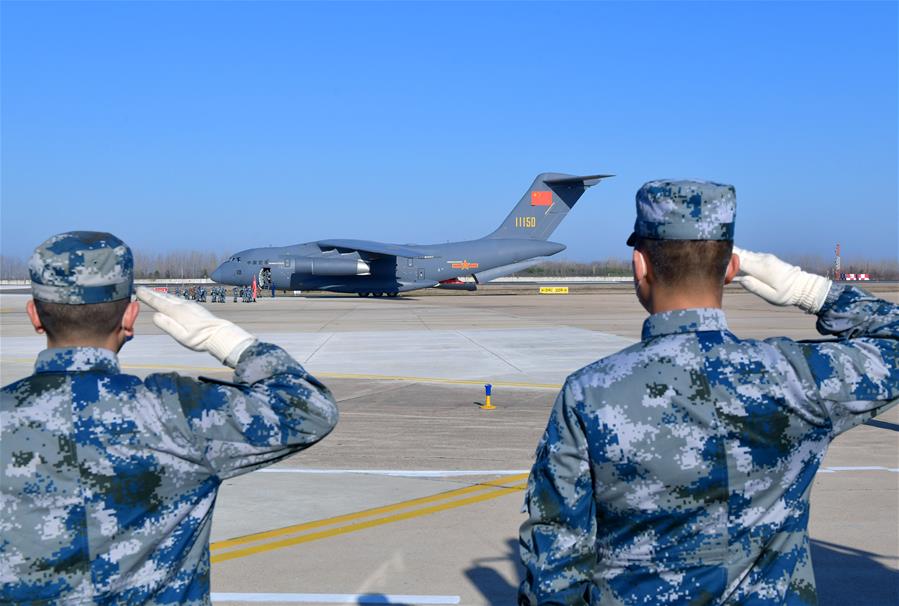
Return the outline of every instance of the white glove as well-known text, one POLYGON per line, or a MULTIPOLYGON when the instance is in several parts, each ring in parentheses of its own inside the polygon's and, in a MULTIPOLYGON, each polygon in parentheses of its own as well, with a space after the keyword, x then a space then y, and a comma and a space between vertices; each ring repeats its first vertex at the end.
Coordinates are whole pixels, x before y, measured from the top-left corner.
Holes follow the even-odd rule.
POLYGON ((233 368, 244 351, 256 341, 255 337, 231 322, 217 317, 197 303, 167 294, 157 292, 145 287, 138 287, 136 293, 139 300, 156 310, 153 319, 154 324, 187 348, 196 351, 207 351, 220 361, 233 368))
POLYGON ((817 313, 823 305, 832 284, 831 280, 821 276, 802 271, 800 267, 791 265, 770 254, 758 253, 741 249, 735 246, 733 252, 740 257, 740 269, 748 275, 743 277, 741 283, 745 289, 775 305, 794 305, 810 313, 817 313))

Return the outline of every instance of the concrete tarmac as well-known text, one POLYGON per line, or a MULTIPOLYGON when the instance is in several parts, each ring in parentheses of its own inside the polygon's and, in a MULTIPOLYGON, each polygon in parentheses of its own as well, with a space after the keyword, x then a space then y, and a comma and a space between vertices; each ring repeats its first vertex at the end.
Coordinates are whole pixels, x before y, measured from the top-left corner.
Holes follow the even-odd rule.
MULTIPOLYGON (((340 426, 322 443, 272 467, 224 482, 216 508, 212 544, 214 601, 222 603, 513 604, 521 573, 517 563, 517 536, 525 477, 559 385, 572 370, 637 340, 644 314, 628 288, 609 286, 581 294, 541 296, 524 287, 515 294, 490 294, 365 299, 325 296, 263 300, 253 304, 206 304, 211 310, 286 348, 333 389, 341 410, 340 426), (481 410, 484 382, 493 382, 496 411, 481 410)), ((811 531, 821 605, 896 604, 899 597, 899 412, 895 409, 835 440, 813 487, 811 531)), ((186 351, 155 328, 145 310, 138 323, 138 335, 121 353, 122 366, 139 376, 170 369, 193 375, 228 376, 210 356, 186 351)), ((731 329, 742 337, 816 338, 813 318, 795 310, 772 307, 737 288, 729 288, 724 301, 731 329)), ((44 340, 34 335, 22 310, 26 296, 1 294, 0 303, 0 379, 5 384, 30 373, 34 357, 44 340)), ((895 289, 877 293, 899 303, 895 289)))

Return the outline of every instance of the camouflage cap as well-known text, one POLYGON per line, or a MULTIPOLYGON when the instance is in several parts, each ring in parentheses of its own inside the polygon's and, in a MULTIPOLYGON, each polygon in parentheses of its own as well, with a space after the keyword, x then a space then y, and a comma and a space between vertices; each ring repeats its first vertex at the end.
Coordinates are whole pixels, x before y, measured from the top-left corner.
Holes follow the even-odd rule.
POLYGON ((29 267, 33 297, 38 300, 54 303, 73 304, 90 304, 114 301, 131 297, 133 281, 133 259, 131 249, 114 235, 102 232, 76 231, 52 236, 36 248, 29 261, 29 267))
POLYGON ((733 240, 736 210, 735 190, 733 186, 703 181, 688 181, 656 180, 644 184, 636 194, 637 216, 633 232, 627 241, 627 246, 633 246, 638 237, 666 240, 733 240))

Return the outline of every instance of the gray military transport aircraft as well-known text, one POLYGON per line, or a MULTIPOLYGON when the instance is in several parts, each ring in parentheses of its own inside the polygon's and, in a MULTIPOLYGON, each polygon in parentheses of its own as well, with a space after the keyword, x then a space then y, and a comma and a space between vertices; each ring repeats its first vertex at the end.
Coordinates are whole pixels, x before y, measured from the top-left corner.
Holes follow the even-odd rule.
POLYGON ((361 296, 396 296, 401 292, 432 287, 445 289, 476 290, 476 285, 523 270, 565 249, 565 245, 547 240, 587 188, 612 175, 577 176, 557 173, 544 173, 537 176, 530 187, 505 220, 494 232, 477 240, 428 245, 394 244, 363 240, 333 239, 281 247, 252 248, 236 253, 216 269, 211 277, 216 283, 240 286, 251 285, 254 276, 261 287, 285 290, 317 290, 357 294, 361 296), (462 281, 471 276, 475 281, 462 281))

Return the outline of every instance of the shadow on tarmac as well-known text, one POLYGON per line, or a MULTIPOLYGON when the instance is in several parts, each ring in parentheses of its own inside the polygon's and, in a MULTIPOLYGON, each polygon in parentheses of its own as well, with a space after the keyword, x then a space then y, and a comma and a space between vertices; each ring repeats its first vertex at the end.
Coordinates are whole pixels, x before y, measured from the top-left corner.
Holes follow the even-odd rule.
POLYGON ((823 541, 811 540, 811 551, 817 587, 819 606, 874 606, 899 604, 899 570, 884 565, 873 558, 876 554, 823 541))
MULTIPOLYGON (((876 554, 823 541, 811 540, 811 550, 816 580, 819 606, 893 606, 899 603, 899 570, 886 566, 873 558, 876 554)), ((482 595, 485 603, 494 606, 516 604, 518 583, 523 579, 524 572, 519 561, 517 540, 510 539, 507 543, 508 551, 506 557, 477 559, 472 562, 472 566, 464 571, 466 576, 482 595), (490 564, 511 560, 516 566, 516 585, 511 584, 490 564)))
POLYGON ((519 561, 519 548, 517 539, 508 539, 507 544, 507 553, 506 557, 486 558, 473 560, 471 567, 465 570, 465 575, 469 580, 480 592, 484 598, 484 603, 493 606, 506 606, 517 603, 517 595, 518 585, 523 578, 524 571, 519 561), (516 582, 514 586, 490 565, 494 562, 505 562, 510 561, 514 563, 516 570, 516 582))
POLYGON ((358 596, 357 604, 388 604, 397 605, 400 603, 390 601, 389 597, 383 594, 375 593, 369 593, 358 596))
POLYGON ((899 424, 873 419, 864 423, 867 425, 893 431, 899 431, 899 424))

